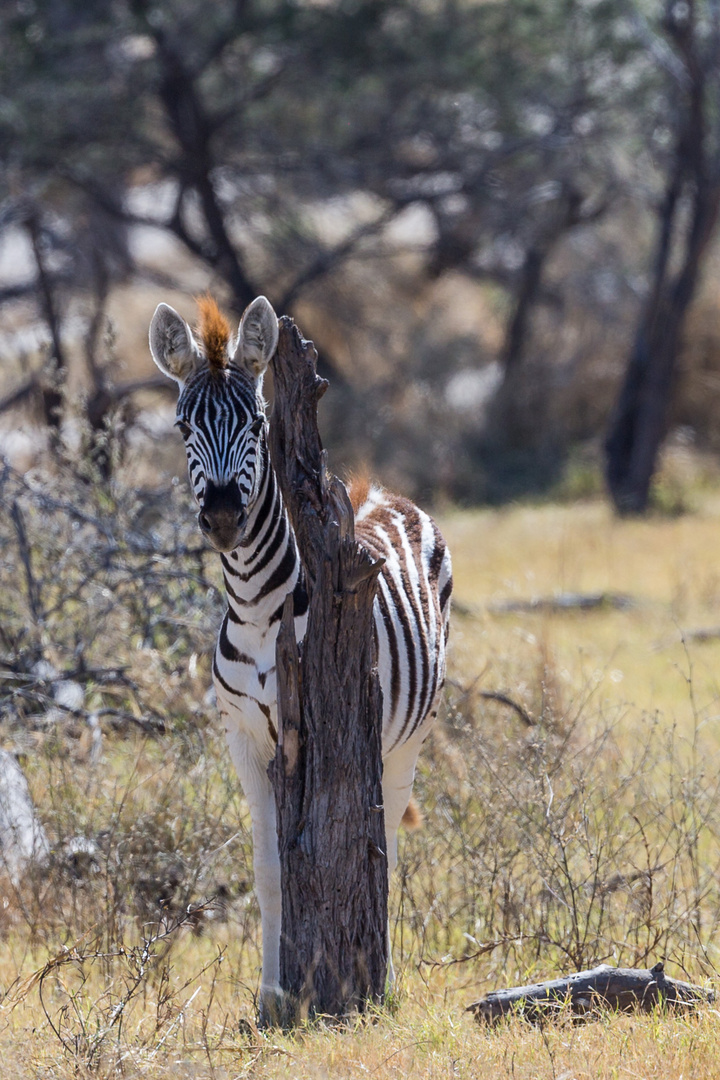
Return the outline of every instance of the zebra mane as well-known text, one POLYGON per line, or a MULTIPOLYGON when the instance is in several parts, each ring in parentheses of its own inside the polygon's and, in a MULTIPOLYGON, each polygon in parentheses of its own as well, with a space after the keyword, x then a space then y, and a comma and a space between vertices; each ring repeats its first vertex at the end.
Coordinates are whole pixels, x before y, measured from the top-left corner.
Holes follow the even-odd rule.
POLYGON ((230 327, 227 320, 220 310, 214 298, 208 294, 197 298, 199 320, 198 333, 205 357, 209 366, 211 373, 218 373, 226 368, 229 362, 228 353, 228 346, 230 339, 230 327))

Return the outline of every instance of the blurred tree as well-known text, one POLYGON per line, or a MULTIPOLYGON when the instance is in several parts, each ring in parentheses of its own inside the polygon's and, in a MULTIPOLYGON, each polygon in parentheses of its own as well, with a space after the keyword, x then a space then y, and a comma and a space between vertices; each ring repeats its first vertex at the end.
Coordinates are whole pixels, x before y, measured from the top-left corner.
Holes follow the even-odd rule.
POLYGON ((671 51, 648 29, 648 45, 661 63, 667 79, 660 106, 671 137, 665 161, 666 177, 665 190, 657 212, 657 234, 651 285, 605 442, 607 488, 619 513, 640 513, 647 508, 658 452, 665 434, 685 316, 694 297, 704 259, 717 224, 720 200, 720 9, 716 3, 693 0, 668 0, 661 27, 671 51))
POLYGON ((62 385, 68 363, 63 329, 71 298, 80 293, 89 299, 91 310, 86 346, 91 371, 98 373, 99 327, 109 284, 126 276, 132 268, 126 232, 117 219, 82 194, 74 180, 76 173, 99 173, 111 198, 121 200, 125 173, 138 160, 130 134, 136 102, 126 86, 116 52, 121 32, 114 22, 113 5, 103 0, 91 6, 76 0, 61 0, 40 4, 31 1, 5 4, 0 9, 0 36, 4 44, 0 61, 0 230, 19 230, 27 239, 36 274, 0 290, 0 301, 34 296, 49 342, 49 356, 42 372, 31 372, 24 383, 0 404, 0 410, 38 392, 45 421, 56 434, 61 421, 62 385), (106 145, 101 147, 92 137, 92 131, 103 131, 106 145))
MULTIPOLYGON (((592 230, 633 198, 640 211, 654 195, 652 182, 636 188, 645 129, 660 111, 652 45, 642 37, 625 0, 433 0, 419 5, 413 0, 213 0, 42 0, 15 0, 0 7, 0 33, 6 45, 0 61, 0 229, 19 226, 29 233, 36 265, 34 278, 0 291, 0 300, 32 295, 47 329, 56 371, 67 363, 63 329, 70 298, 81 293, 89 309, 84 343, 98 424, 106 423, 105 402, 118 397, 98 357, 105 300, 114 283, 136 271, 129 239, 133 226, 152 225, 174 236, 194 258, 203 261, 238 312, 260 291, 281 311, 307 296, 324 303, 322 284, 350 260, 373 256, 384 274, 403 243, 388 227, 410 204, 424 208, 422 246, 411 294, 449 270, 500 287, 507 315, 504 340, 497 354, 504 372, 498 430, 524 438, 517 412, 523 399, 539 429, 544 414, 526 390, 539 371, 538 318, 543 309, 561 319, 571 293, 595 317, 567 237, 592 230), (558 252, 569 253, 562 275, 555 270, 558 252)), ((604 249, 630 264, 645 243, 639 231, 624 245, 604 249)), ((342 316, 327 299, 333 318, 359 322, 365 313, 358 296, 349 296, 342 316)), ((392 383, 413 379, 412 361, 387 374, 383 400, 392 400, 392 383)), ((48 421, 57 415, 57 389, 51 379, 44 407, 48 421)), ((616 262, 603 269, 623 283, 629 268, 616 262)), ((390 342, 395 321, 390 297, 383 335, 390 342)), ((153 278, 172 285, 172 266, 153 278)), ((377 401, 368 397, 367 410, 378 413, 377 401)))
MULTIPOLYGON (((507 371, 520 365, 532 307, 542 297, 542 272, 552 252, 567 231, 596 222, 622 191, 618 154, 609 148, 626 140, 627 110, 643 73, 632 74, 641 47, 627 33, 624 4, 606 0, 590 5, 568 0, 507 0, 500 4, 441 4, 427 9, 395 2, 383 13, 381 42, 352 69, 353 82, 340 118, 344 143, 341 156, 359 183, 399 209, 410 201, 424 204, 432 215, 436 231, 428 252, 428 271, 434 276, 450 269, 503 286, 513 299, 502 358, 507 371)), ((337 148, 329 148, 320 160, 337 168, 337 148)), ((326 93, 328 115, 337 106, 338 94, 326 93)), ((330 114, 324 128, 332 131, 330 114)))
MULTIPOLYGON (((450 267, 508 281, 508 271, 536 264, 550 237, 585 220, 577 205, 591 202, 594 214, 613 176, 605 147, 619 125, 609 121, 620 104, 611 78, 635 51, 619 31, 619 2, 603 0, 589 7, 574 0, 509 0, 501 4, 465 4, 444 0, 421 6, 406 0, 344 0, 323 6, 283 0, 219 0, 209 8, 198 0, 125 0, 88 6, 73 0, 56 0, 50 5, 19 4, 7 18, 21 58, 4 73, 22 91, 16 97, 8 158, 78 185, 104 211, 129 222, 146 220, 121 203, 133 168, 145 167, 144 179, 172 181, 171 211, 149 219, 168 229, 226 280, 240 308, 257 292, 259 283, 250 272, 247 232, 265 228, 265 243, 273 247, 273 221, 255 219, 260 208, 280 221, 275 230, 296 242, 293 265, 282 272, 288 297, 353 251, 347 237, 332 251, 323 250, 306 217, 298 227, 298 201, 327 199, 348 191, 371 191, 385 204, 374 225, 384 227, 390 212, 420 201, 430 208, 438 231, 429 260, 434 274, 450 267), (37 126, 33 118, 44 95, 50 103, 37 126), (499 241, 506 254, 493 261, 490 250, 499 241)), ((363 239, 373 227, 365 222, 358 232, 363 239)))

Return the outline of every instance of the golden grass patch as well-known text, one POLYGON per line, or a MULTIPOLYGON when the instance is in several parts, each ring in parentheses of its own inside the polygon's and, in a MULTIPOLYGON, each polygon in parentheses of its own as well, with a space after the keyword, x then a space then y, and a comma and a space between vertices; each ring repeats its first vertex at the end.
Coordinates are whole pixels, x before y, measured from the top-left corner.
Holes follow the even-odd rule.
MULTIPOLYGON (((213 572, 196 559, 181 578, 165 577, 154 551, 116 555, 112 573, 84 585, 87 539, 67 568, 89 595, 35 626, 18 593, 4 624, 22 658, 50 645, 61 672, 75 664, 79 641, 92 628, 85 663, 122 667, 122 678, 87 681, 85 707, 103 717, 103 754, 95 762, 77 734, 84 717, 55 713, 50 683, 22 684, 2 728, 6 743, 24 751, 24 767, 55 854, 51 866, 19 891, 0 888, 0 1035, 4 1075, 34 1080, 116 1076, 159 1078, 389 1077, 720 1077, 719 1014, 710 1006, 695 1017, 611 1017, 581 1027, 561 1021, 540 1031, 517 1019, 486 1031, 465 1014, 464 1005, 496 987, 540 979, 603 961, 647 965, 664 958, 670 973, 712 986, 720 959, 720 803, 718 769, 720 623, 720 499, 707 495, 696 512, 672 519, 616 521, 601 502, 446 513, 441 523, 453 552, 457 600, 447 714, 419 762, 417 787, 425 828, 402 839, 398 874, 391 893, 391 933, 400 982, 385 1010, 345 1029, 320 1024, 287 1036, 254 1027, 254 997, 259 982, 258 913, 252 892, 247 815, 219 737, 206 715, 207 657, 219 604, 213 572), (589 610, 500 610, 502 603, 570 595, 606 596, 607 602, 589 610), (94 845, 84 865, 68 860, 68 845, 80 838, 94 845), (531 726, 507 705, 482 693, 504 694, 524 709, 531 726)), ((71 530, 26 514, 37 568, 72 541, 71 530)), ((64 591, 58 572, 39 591, 49 610, 64 591)), ((18 571, 8 560, 0 568, 8 597, 18 571)), ((157 544, 173 540, 170 525, 157 544)))

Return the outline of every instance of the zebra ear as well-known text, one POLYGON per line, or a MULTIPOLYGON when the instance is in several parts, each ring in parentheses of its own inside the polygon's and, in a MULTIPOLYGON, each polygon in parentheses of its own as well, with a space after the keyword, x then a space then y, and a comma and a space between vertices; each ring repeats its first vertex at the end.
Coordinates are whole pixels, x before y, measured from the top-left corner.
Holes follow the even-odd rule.
POLYGON ((234 361, 237 365, 245 367, 257 382, 261 379, 276 349, 278 341, 278 321, 274 310, 268 300, 263 296, 259 296, 247 307, 242 317, 239 329, 234 361))
POLYGON ((157 308, 150 325, 149 338, 150 349, 154 360, 159 369, 182 386, 188 378, 201 364, 202 360, 197 344, 188 325, 170 305, 162 303, 157 308))

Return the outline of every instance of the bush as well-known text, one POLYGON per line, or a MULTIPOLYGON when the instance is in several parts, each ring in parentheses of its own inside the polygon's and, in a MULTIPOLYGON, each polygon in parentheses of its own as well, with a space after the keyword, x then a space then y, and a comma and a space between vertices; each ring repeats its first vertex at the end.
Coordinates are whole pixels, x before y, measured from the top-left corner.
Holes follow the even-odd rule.
POLYGON ((69 467, 23 478, 6 467, 0 476, 0 496, 5 512, 0 520, 0 643, 4 676, 0 694, 0 729, 5 744, 20 754, 52 847, 51 862, 5 911, 6 923, 21 914, 36 940, 71 937, 93 925, 97 947, 110 948, 131 925, 151 926, 201 906, 195 925, 226 913, 229 903, 250 891, 250 839, 241 809, 237 784, 220 740, 211 727, 210 660, 221 607, 220 592, 206 570, 206 553, 187 511, 187 492, 177 485, 166 492, 137 492, 119 483, 112 486, 89 484, 69 467))

